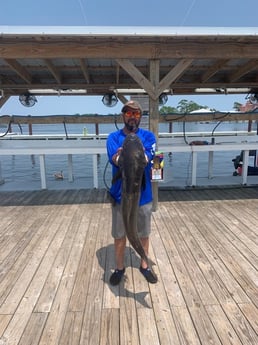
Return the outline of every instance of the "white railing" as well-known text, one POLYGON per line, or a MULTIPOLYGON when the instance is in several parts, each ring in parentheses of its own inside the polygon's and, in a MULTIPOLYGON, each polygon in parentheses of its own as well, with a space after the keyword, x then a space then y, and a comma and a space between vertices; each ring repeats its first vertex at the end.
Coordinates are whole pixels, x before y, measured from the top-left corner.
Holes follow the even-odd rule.
MULTIPOLYGON (((6 137, 0 140, 0 156, 5 155, 38 155, 40 164, 41 188, 47 189, 45 155, 67 155, 68 159, 68 180, 73 182, 73 172, 72 155, 92 155, 93 177, 93 187, 98 189, 98 175, 97 158, 99 154, 106 154, 106 139, 107 135, 104 134, 99 136, 92 136, 70 135, 68 139, 64 136, 52 135, 45 136, 43 135, 31 136, 17 135, 6 137)), ((191 186, 197 186, 197 161, 198 155, 208 151, 209 156, 208 165, 208 176, 210 179, 213 175, 213 154, 217 151, 244 151, 243 169, 242 178, 242 184, 247 184, 248 161, 249 150, 258 150, 258 138, 255 132, 238 134, 230 132, 226 136, 224 132, 214 135, 215 140, 214 144, 211 144, 212 140, 210 134, 200 133, 186 133, 184 138, 177 133, 160 134, 158 150, 165 152, 187 152, 192 154, 191 179, 191 186), (198 145, 188 145, 192 141, 206 141, 210 144, 198 145)), ((1 161, 0 164, 0 179, 2 174, 1 169, 1 161)))

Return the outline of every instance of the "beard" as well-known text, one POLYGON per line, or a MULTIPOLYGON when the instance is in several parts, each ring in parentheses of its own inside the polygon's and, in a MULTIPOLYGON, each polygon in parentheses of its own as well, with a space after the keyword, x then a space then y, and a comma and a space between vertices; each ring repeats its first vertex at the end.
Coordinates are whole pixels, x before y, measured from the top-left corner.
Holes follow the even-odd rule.
POLYGON ((135 132, 137 130, 139 126, 139 122, 134 120, 132 120, 128 122, 125 122, 125 127, 126 127, 128 131, 133 132, 135 132))

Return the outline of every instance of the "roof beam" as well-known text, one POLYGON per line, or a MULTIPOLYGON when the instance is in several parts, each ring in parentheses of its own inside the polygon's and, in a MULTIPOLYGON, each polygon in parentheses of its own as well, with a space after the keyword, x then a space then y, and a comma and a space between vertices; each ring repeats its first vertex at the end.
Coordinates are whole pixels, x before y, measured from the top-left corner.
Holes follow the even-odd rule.
POLYGON ((207 81, 214 75, 224 67, 230 60, 228 59, 223 59, 221 60, 220 60, 216 63, 211 66, 202 76, 201 78, 201 82, 203 83, 207 81))
POLYGON ((237 70, 237 71, 230 76, 229 79, 230 82, 234 82, 239 79, 246 74, 251 71, 255 69, 258 69, 258 60, 254 60, 250 61, 237 70))
POLYGON ((116 61, 141 87, 143 89, 154 99, 158 98, 157 97, 153 86, 149 80, 136 68, 130 60, 126 59, 117 59, 116 61))
POLYGON ((2 95, 4 96, 0 97, 0 108, 6 103, 11 96, 9 95, 2 95))
POLYGON ((80 66, 83 73, 84 77, 88 84, 89 82, 90 84, 90 77, 87 63, 85 59, 79 59, 80 66))
POLYGON ((14 59, 5 59, 5 61, 11 68, 14 71, 25 81, 29 84, 33 81, 32 80, 31 76, 26 69, 22 66, 14 59))
POLYGON ((57 82, 61 84, 62 83, 62 79, 61 75, 57 69, 51 61, 47 59, 44 59, 44 63, 45 63, 48 69, 54 77, 56 81, 57 82))
POLYGON ((174 68, 172 68, 170 72, 168 72, 166 76, 160 81, 158 86, 157 93, 159 93, 159 95, 166 89, 170 88, 174 81, 190 66, 193 60, 191 59, 181 59, 174 68))
POLYGON ((152 40, 146 39, 131 40, 127 38, 123 41, 114 42, 113 40, 94 40, 81 38, 79 42, 74 39, 64 41, 54 38, 47 41, 39 41, 35 39, 20 41, 16 41, 0 40, 0 57, 5 58, 50 58, 114 58, 145 58, 149 59, 172 58, 180 58, 182 57, 191 59, 204 58, 212 58, 221 59, 222 56, 227 59, 236 58, 256 59, 258 55, 258 44, 250 44, 250 40, 246 42, 227 39, 228 40, 203 39, 182 39, 176 38, 167 39, 165 43, 154 38, 152 40))

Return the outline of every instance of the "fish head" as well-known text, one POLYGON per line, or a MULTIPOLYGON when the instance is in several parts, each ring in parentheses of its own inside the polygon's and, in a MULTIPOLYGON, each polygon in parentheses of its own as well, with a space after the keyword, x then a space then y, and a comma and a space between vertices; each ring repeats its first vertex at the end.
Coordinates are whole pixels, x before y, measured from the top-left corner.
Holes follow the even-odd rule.
POLYGON ((123 191, 128 194, 132 193, 139 192, 142 186, 144 171, 147 163, 145 157, 144 148, 140 139, 136 134, 128 134, 125 139, 123 144, 123 148, 119 160, 119 166, 122 174, 123 186, 123 191))

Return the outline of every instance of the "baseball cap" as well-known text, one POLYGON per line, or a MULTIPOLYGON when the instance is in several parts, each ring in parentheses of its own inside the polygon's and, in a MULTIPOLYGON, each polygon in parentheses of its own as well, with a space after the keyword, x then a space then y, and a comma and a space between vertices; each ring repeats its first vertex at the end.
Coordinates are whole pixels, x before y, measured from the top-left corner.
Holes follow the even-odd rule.
POLYGON ((140 105, 137 101, 131 100, 127 102, 126 102, 123 107, 121 111, 124 113, 127 109, 128 108, 130 108, 136 110, 140 110, 141 114, 142 113, 142 109, 140 105))

